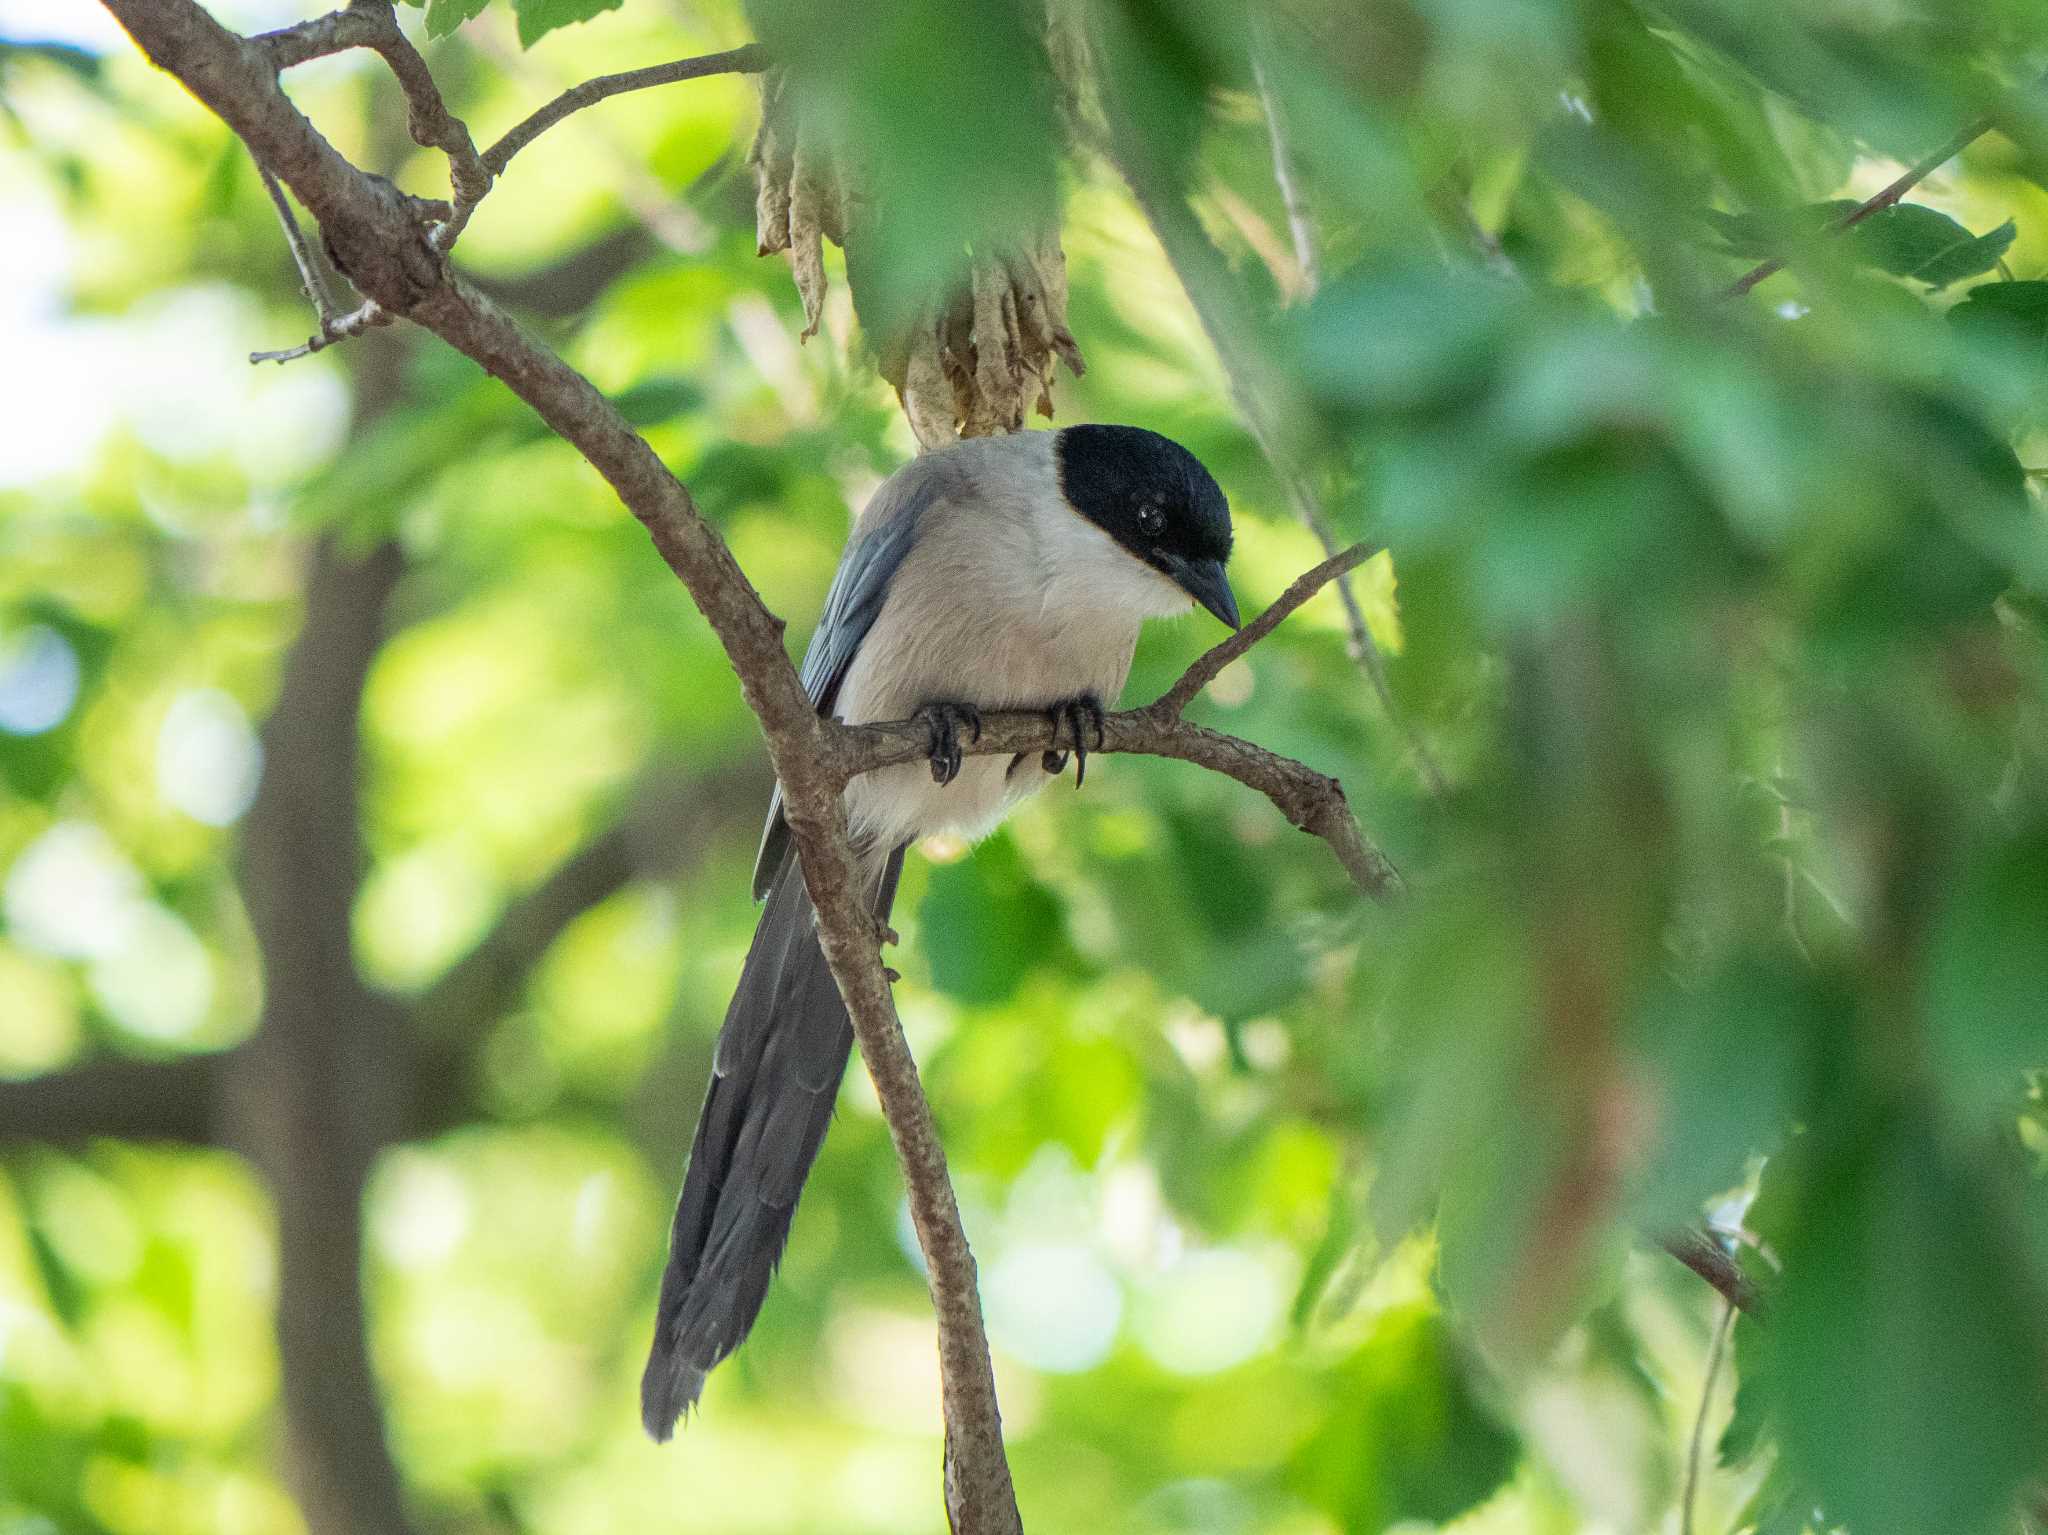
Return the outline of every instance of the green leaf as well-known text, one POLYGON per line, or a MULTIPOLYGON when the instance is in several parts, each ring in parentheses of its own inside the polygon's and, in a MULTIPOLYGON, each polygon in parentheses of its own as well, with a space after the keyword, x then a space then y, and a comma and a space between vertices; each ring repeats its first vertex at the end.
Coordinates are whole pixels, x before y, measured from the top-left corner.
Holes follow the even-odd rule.
POLYGON ((1792 208, 1734 213, 1708 209, 1707 216, 1728 255, 1759 261, 1781 256, 1821 234, 1856 204, 1831 202, 1792 208))
POLYGON ((1413 1304, 1382 1315, 1369 1341, 1343 1365, 1338 1381, 1340 1405, 1317 1438, 1293 1461, 1305 1471, 1304 1495, 1328 1511, 1348 1532, 1378 1531, 1403 1521, 1445 1524, 1489 1497, 1513 1471, 1517 1453, 1516 1437, 1489 1412, 1472 1388, 1442 1316, 1426 1305, 1413 1304))
POLYGON ((1060 909, 1053 897, 1030 876, 1012 840, 1002 835, 981 844, 970 858, 933 869, 920 915, 919 943, 929 958, 934 986, 969 1003, 990 1004, 1006 1000, 1035 963, 1059 945, 1060 909))
MULTIPOLYGON (((1993 269, 2017 236, 2016 226, 2011 220, 1980 236, 1951 217, 1924 205, 1900 203, 1869 214, 1842 232, 1852 258, 1895 276, 1911 278, 1936 289, 1993 269)), ((1734 214, 1715 212, 1708 214, 1728 254, 1756 260, 1790 256, 1836 228, 1862 205, 1852 200, 1836 200, 1794 209, 1734 214)))
POLYGON ((1978 237, 1951 217, 1920 205, 1898 204, 1862 219, 1849 233, 1860 258, 1886 272, 1920 281, 1935 289, 1992 270, 2017 236, 2016 224, 2011 220, 1978 237))
POLYGON ((1362 410, 1412 410, 1473 388, 1497 353, 1514 292, 1498 281, 1418 266, 1365 268, 1343 276, 1304 308, 1292 335, 1309 385, 1334 407, 1362 410))
MULTIPOLYGON (((693 381, 673 376, 660 376, 643 380, 618 394, 613 402, 634 427, 644 428, 668 421, 703 403, 703 392, 693 381)), ((488 0, 478 0, 479 6, 488 0)))
POLYGON ((1717 1446, 1718 1462, 1724 1467, 1733 1469, 1748 1461, 1768 1443, 1771 1428, 1770 1397, 1768 1375, 1769 1357, 1761 1327, 1754 1322, 1745 1323, 1738 1316, 1730 1338, 1736 1389, 1730 1415, 1717 1446))
POLYGON ((1785 1277, 1769 1327, 1772 1379, 1784 1449, 1830 1511, 1858 1535, 1970 1535, 2002 1526, 2019 1486, 2048 1454, 2048 1350, 2036 1298, 2027 1287, 2025 1253, 1977 1170, 1952 1163, 1924 1115, 1893 1107, 1874 1110, 1815 1148, 1796 1230, 1784 1253, 1785 1277))
MULTIPOLYGON (((530 47, 549 32, 570 24, 585 21, 605 11, 618 8, 622 0, 513 0, 518 26, 518 35, 522 47, 530 47)), ((452 3, 469 3, 469 0, 452 0, 452 3)))
POLYGON ((1842 1013, 1837 1001, 1791 967, 1755 955, 1736 958, 1696 987, 1663 987, 1646 1001, 1639 1021, 1643 1051, 1661 1089, 1660 1138, 1654 1152, 1643 1161, 1633 1200, 1639 1221, 1652 1228, 1696 1218, 1701 1202, 1742 1182, 1750 1156, 1772 1152, 1792 1120, 1796 1095, 1808 1068, 1810 1031, 1833 1025, 1842 1013))
POLYGON ((1781 1457, 1774 1461, 1742 1510, 1731 1523, 1730 1529, 1751 1531, 1753 1535, 1798 1535, 1814 1527, 1827 1528, 1826 1520, 1817 1516, 1817 1507, 1808 1492, 1793 1479, 1781 1457))
POLYGON ((1929 1041, 1943 1093, 1967 1116, 2016 1107, 2026 1088, 2025 1072, 2048 1064, 2048 861, 2048 836, 2038 834, 1982 855, 1951 892, 1936 924, 1924 989, 1929 1041))
POLYGON ((1972 332, 1994 336, 2014 343, 2040 345, 2048 342, 2048 280, 1983 283, 1972 288, 1948 313, 1949 322, 1972 332))
MULTIPOLYGON (((490 0, 427 0, 426 29, 429 38, 440 38, 448 35, 463 23, 481 14, 490 0)), ((409 0, 417 5, 422 0, 409 0)))

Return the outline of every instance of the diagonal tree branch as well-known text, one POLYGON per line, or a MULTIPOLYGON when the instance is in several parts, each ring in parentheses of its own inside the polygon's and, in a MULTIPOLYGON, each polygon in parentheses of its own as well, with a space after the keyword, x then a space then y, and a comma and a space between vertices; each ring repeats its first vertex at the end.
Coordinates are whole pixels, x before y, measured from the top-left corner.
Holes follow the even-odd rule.
MULTIPOLYGON (((2011 128, 2017 97, 2009 95, 1997 106, 1968 123, 1937 148, 1916 162, 1888 185, 1825 227, 1823 234, 1838 234, 1899 203, 1905 195, 1983 136, 2004 124, 2011 128)), ((1790 257, 1773 257, 1762 262, 1724 289, 1721 296, 1727 300, 1740 297, 1786 267, 1790 257)), ((2036 78, 2021 94, 2048 89, 2048 74, 2036 78)))
MULTIPOLYGON (((1900 202, 1907 193, 1995 126, 1997 121, 1995 114, 1986 114, 1962 129, 1939 148, 1909 168, 1906 172, 1868 199, 1828 225, 1823 233, 1839 233, 1900 202)), ((1773 257, 1762 262, 1729 285, 1722 296, 1729 299, 1740 297, 1786 267, 1790 257, 1773 257)))
POLYGON ((324 330, 335 316, 335 308, 316 260, 282 189, 275 176, 258 162, 257 170, 278 216, 301 281, 302 292, 315 308, 324 330))
POLYGON ((932 1114, 901 1030, 848 840, 838 780, 825 767, 827 729, 804 692, 782 644, 783 623, 768 612, 725 544, 645 441, 582 375, 536 344, 464 282, 453 278, 413 306, 410 316, 501 379, 596 468, 642 524, 720 638, 764 734, 817 918, 820 943, 846 1004, 901 1162, 939 1324, 947 1451, 946 1492, 955 1535, 1005 1535, 1022 1530, 1000 1432, 1000 1417, 971 1255, 932 1114))
POLYGON ((542 133, 575 112, 622 93, 726 73, 757 73, 767 68, 768 56, 760 44, 750 44, 731 50, 589 79, 567 90, 517 124, 485 152, 483 162, 492 175, 501 175, 513 157, 542 133))
POLYGON ((1159 701, 1160 706, 1177 714, 1230 664, 1271 633, 1279 624, 1333 580, 1341 585, 1346 575, 1369 558, 1374 551, 1370 545, 1357 544, 1330 557, 1295 580, 1261 615, 1199 657, 1159 701))
POLYGON ((1699 1229, 1687 1229, 1668 1233, 1658 1239, 1658 1244, 1672 1257, 1702 1279, 1723 1297, 1731 1309, 1762 1317, 1766 1310, 1765 1297, 1724 1247, 1699 1229))

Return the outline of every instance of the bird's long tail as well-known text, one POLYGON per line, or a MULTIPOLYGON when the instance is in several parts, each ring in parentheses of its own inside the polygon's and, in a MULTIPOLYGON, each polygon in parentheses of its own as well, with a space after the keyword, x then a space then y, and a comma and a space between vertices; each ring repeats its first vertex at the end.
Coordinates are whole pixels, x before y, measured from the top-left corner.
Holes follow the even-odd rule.
MULTIPOLYGON (((642 1383, 643 1422, 655 1441, 668 1440, 678 1419, 696 1402, 708 1371, 735 1350, 753 1325, 788 1236, 797 1199, 829 1124, 852 1044, 850 1022, 817 940, 813 907, 792 850, 778 868, 718 1041, 714 1069, 699 1120, 672 1228, 670 1253, 662 1281, 655 1338, 642 1383)), ((873 910, 887 920, 904 855, 899 847, 876 870, 873 910)))

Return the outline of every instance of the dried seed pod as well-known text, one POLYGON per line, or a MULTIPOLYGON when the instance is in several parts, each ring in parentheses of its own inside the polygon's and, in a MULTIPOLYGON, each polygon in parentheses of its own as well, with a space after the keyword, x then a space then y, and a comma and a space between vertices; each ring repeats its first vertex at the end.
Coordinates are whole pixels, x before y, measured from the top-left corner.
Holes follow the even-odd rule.
MULTIPOLYGON (((897 390, 903 410, 921 446, 931 450, 962 437, 1018 430, 1030 408, 1052 415, 1050 384, 1055 363, 1062 360, 1078 376, 1086 366, 1066 323, 1065 264, 1055 227, 1022 239, 981 241, 946 285, 911 310, 908 320, 869 330, 868 342, 880 372, 897 390)), ((757 182, 758 247, 763 255, 787 250, 805 315, 804 340, 818 332, 827 287, 822 244, 828 239, 848 249, 856 309, 866 325, 858 253, 871 205, 856 192, 860 178, 802 117, 797 94, 778 70, 763 77, 761 125, 749 157, 757 182)))

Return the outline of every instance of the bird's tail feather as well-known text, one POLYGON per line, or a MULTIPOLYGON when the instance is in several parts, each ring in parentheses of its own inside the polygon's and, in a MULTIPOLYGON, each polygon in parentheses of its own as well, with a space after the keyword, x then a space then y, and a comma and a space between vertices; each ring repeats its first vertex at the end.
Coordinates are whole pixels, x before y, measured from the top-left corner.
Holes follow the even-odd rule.
MULTIPOLYGON (((665 1441, 699 1395, 707 1372, 740 1345, 757 1316, 788 1236, 798 1196, 827 1130, 853 1040, 849 1020, 818 943, 812 905, 792 851, 776 874, 718 1041, 714 1069, 699 1121, 674 1219, 669 1256, 661 1287, 655 1338, 642 1383, 643 1422, 654 1440, 665 1441)), ((903 855, 898 847, 878 870, 872 909, 885 921, 892 904, 903 855)))

